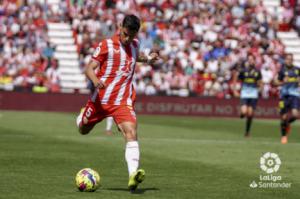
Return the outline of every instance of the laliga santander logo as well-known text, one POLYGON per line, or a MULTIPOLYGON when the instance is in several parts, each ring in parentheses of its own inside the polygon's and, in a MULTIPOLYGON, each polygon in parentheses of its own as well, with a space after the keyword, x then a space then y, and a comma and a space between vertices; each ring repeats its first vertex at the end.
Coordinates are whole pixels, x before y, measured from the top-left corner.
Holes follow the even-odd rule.
POLYGON ((282 177, 279 175, 274 175, 274 173, 278 172, 280 168, 281 164, 281 161, 279 157, 276 153, 266 152, 268 153, 263 154, 260 159, 260 166, 261 170, 265 172, 268 175, 264 175, 260 174, 258 182, 254 180, 250 183, 249 187, 254 189, 257 188, 291 188, 292 183, 282 181, 282 177))
POLYGON ((278 171, 280 167, 281 163, 279 156, 275 153, 266 152, 260 159, 260 168, 268 174, 274 173, 278 171))

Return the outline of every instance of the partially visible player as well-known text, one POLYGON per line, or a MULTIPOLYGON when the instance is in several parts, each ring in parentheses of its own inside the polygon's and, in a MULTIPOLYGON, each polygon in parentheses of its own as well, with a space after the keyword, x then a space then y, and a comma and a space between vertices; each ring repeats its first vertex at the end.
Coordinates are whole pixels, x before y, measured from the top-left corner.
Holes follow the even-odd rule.
POLYGON ((77 125, 80 133, 84 135, 89 133, 97 123, 101 122, 104 118, 113 117, 118 127, 122 133, 126 141, 125 158, 127 163, 129 176, 128 187, 133 192, 137 187, 145 178, 145 171, 142 169, 138 169, 140 156, 139 145, 137 138, 137 124, 136 115, 134 110, 135 92, 133 85, 133 78, 136 62, 145 62, 151 64, 158 60, 158 53, 152 53, 148 57, 139 52, 139 42, 136 37, 140 28, 140 19, 134 15, 126 15, 121 25, 119 33, 108 39, 104 39, 99 45, 95 51, 89 64, 86 68, 86 75, 92 82, 96 89, 91 97, 88 101, 83 112, 77 118, 77 125), (94 71, 99 68, 97 75, 94 71))
POLYGON ((281 143, 285 145, 288 141, 288 135, 290 131, 290 127, 293 122, 298 118, 299 114, 298 110, 300 106, 299 100, 300 100, 299 84, 300 80, 300 69, 295 67, 293 64, 293 54, 286 54, 285 58, 285 62, 282 67, 278 74, 278 78, 277 85, 281 86, 280 95, 280 100, 279 104, 281 124, 280 123, 281 131, 281 143))
POLYGON ((235 95, 240 97, 241 101, 240 116, 242 118, 246 117, 246 120, 245 137, 249 137, 253 118, 254 116, 254 111, 256 107, 259 95, 259 91, 261 86, 261 80, 262 78, 260 70, 257 69, 254 55, 250 54, 249 56, 248 54, 247 60, 242 64, 238 74, 238 79, 242 82, 242 86, 240 94, 236 93, 235 95))

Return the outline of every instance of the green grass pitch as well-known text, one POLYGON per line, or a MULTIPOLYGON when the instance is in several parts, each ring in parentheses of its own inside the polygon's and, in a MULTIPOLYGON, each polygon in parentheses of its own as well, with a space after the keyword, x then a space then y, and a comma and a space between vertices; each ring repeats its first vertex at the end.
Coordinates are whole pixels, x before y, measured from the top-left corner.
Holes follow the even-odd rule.
POLYGON ((167 199, 202 198, 243 199, 248 198, 265 199, 300 198, 300 122, 293 124, 292 132, 287 145, 280 145, 279 120, 254 120, 251 139, 243 138, 244 120, 236 119, 228 119, 158 116, 138 116, 139 126, 138 131, 141 150, 141 168, 145 169, 147 174, 146 179, 140 186, 136 193, 132 194, 127 191, 127 183, 128 177, 126 163, 124 157, 124 141, 120 133, 115 132, 111 137, 104 134, 104 123, 97 125, 93 131, 88 135, 83 136, 78 133, 75 124, 76 114, 39 112, 22 112, 0 111, 0 198, 11 199, 78 199, 108 198, 112 199, 129 198, 154 198, 167 199), (282 182, 292 183, 292 187, 287 189, 279 188, 250 188, 249 184, 253 181, 259 182, 259 175, 265 175, 259 167, 260 157, 266 152, 273 152, 278 154, 282 162, 280 169, 275 175, 282 177, 282 182), (101 187, 95 193, 85 193, 77 191, 74 181, 75 175, 81 168, 90 167, 98 171, 101 176, 101 187))

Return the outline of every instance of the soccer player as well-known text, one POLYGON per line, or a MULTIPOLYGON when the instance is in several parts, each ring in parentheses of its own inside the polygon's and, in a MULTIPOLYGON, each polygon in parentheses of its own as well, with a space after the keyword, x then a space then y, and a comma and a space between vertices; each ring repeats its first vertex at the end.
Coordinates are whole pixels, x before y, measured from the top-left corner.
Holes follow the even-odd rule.
POLYGON ((129 177, 128 188, 132 191, 136 190, 138 184, 144 180, 146 172, 142 169, 138 169, 140 156, 139 145, 137 138, 137 126, 136 115, 134 110, 135 92, 133 85, 133 77, 136 62, 144 62, 151 64, 155 62, 159 58, 157 53, 152 53, 147 56, 139 52, 139 42, 136 37, 140 28, 140 19, 134 15, 126 15, 121 25, 119 34, 115 34, 112 38, 106 39, 100 42, 94 53, 90 62, 86 68, 85 74, 92 82, 96 89, 87 103, 84 110, 77 118, 77 125, 81 134, 87 134, 92 130, 94 126, 105 118, 109 117, 113 117, 118 127, 124 136, 126 142, 125 157, 128 167, 129 177), (94 72, 96 68, 99 68, 97 74, 94 72))
POLYGON ((277 85, 281 86, 279 108, 280 108, 281 128, 281 143, 285 145, 288 141, 288 135, 290 131, 290 126, 297 118, 299 114, 298 110, 300 106, 299 99, 300 101, 299 83, 300 77, 300 69, 295 67, 293 64, 293 54, 286 54, 285 58, 285 62, 282 67, 278 74, 278 80, 277 85))
POLYGON ((238 79, 242 81, 242 86, 240 96, 241 100, 240 117, 242 118, 246 117, 246 122, 245 137, 249 137, 250 135, 250 131, 255 109, 256 107, 259 95, 259 91, 261 86, 261 80, 262 78, 260 70, 257 69, 254 55, 250 54, 249 54, 247 58, 246 62, 243 63, 238 75, 238 79))

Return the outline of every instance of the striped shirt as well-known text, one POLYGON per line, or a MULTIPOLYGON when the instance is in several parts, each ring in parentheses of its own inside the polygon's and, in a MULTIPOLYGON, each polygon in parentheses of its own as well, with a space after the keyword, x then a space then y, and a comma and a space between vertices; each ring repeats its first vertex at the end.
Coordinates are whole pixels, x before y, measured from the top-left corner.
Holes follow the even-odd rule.
POLYGON ((105 83, 106 87, 105 89, 96 89, 92 97, 92 101, 100 100, 101 104, 118 105, 126 105, 133 106, 135 99, 135 91, 133 85, 133 77, 135 69, 135 66, 138 55, 139 47, 139 43, 136 39, 130 44, 126 46, 121 43, 118 35, 114 35, 112 38, 101 41, 93 54, 92 59, 100 63, 100 68, 97 73, 96 76, 100 79, 105 83))

